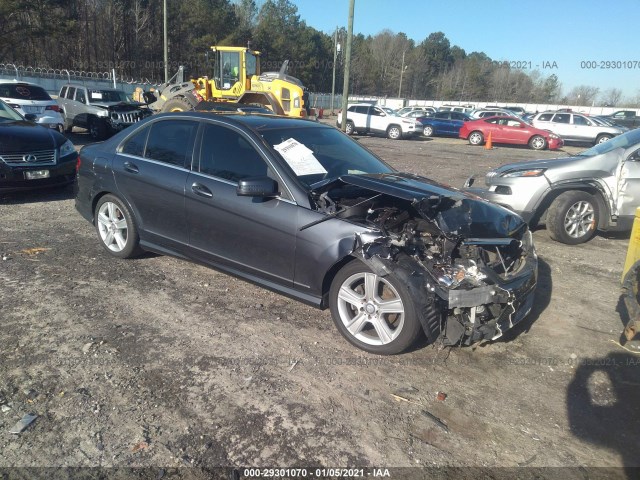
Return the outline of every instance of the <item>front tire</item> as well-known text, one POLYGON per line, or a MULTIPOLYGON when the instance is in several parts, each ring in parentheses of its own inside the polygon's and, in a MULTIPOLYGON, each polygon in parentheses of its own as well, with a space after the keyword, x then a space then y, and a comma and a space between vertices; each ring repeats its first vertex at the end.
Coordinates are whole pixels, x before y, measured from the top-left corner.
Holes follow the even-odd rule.
POLYGON ((598 136, 595 142, 596 145, 599 144, 603 143, 611 139, 612 137, 612 136, 605 134, 603 134, 598 136))
POLYGON ((390 139, 396 140, 401 138, 402 136, 402 131, 400 127, 396 125, 392 125, 388 127, 387 132, 387 137, 390 139))
POLYGON ((375 274, 362 261, 354 260, 339 271, 332 283, 329 295, 329 305, 334 322, 338 330, 350 343, 363 350, 374 354, 389 355, 401 353, 410 347, 420 334, 421 326, 413 302, 406 286, 391 274, 381 277, 375 274))
POLYGON ((543 150, 547 147, 547 143, 545 139, 545 138, 540 135, 535 135, 530 139, 529 143, 529 147, 534 150, 543 150))
POLYGON ((593 237, 596 231, 599 219, 598 203, 594 197, 586 192, 574 190, 562 193, 552 203, 549 208, 547 216, 547 225, 552 239, 565 244, 574 245, 586 242, 593 237))
POLYGON ((478 131, 474 131, 469 135, 468 140, 471 145, 478 146, 482 145, 484 142, 484 138, 482 133, 478 131))
POLYGON ((95 118, 90 121, 89 126, 89 134, 93 140, 98 141, 105 139, 107 137, 108 127, 104 121, 95 118))
POLYGON ((100 198, 96 206, 95 213, 95 226, 102 245, 109 254, 119 258, 131 258, 141 253, 137 226, 129 209, 121 200, 113 195, 108 194, 100 198))

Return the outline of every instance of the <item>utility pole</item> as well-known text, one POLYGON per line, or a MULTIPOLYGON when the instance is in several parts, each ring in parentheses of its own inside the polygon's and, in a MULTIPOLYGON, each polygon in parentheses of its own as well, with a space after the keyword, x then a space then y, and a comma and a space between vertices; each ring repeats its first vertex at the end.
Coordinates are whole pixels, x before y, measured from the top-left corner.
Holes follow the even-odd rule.
POLYGON ((398 98, 401 98, 401 93, 403 77, 403 73, 405 69, 404 63, 405 57, 405 51, 403 51, 402 60, 401 72, 400 77, 399 89, 398 94, 398 98))
POLYGON ((164 69, 165 83, 168 83, 169 79, 168 56, 168 24, 167 17, 168 19, 167 6, 167 0, 163 0, 163 9, 164 17, 163 21, 164 39, 164 69))
POLYGON ((334 108, 335 84, 336 76, 337 49, 338 47, 337 39, 338 27, 336 27, 334 35, 334 43, 333 72, 332 86, 331 105, 331 115, 335 115, 334 108))
POLYGON ((346 131, 346 125, 348 104, 349 86, 349 78, 351 58, 351 51, 353 30, 354 8, 355 0, 350 0, 348 23, 347 38, 345 57, 344 84, 343 82, 342 114, 341 131, 346 131))

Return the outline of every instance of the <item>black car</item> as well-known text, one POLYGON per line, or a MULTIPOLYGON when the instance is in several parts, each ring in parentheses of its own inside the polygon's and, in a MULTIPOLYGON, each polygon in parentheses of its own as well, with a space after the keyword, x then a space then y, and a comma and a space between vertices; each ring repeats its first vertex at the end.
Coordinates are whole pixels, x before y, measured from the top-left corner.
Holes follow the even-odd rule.
POLYGON ((15 111, 4 102, 0 100, 0 192, 6 192, 69 184, 74 181, 76 171, 77 153, 73 144, 57 131, 35 124, 28 120, 35 118, 28 114, 26 119, 15 111))
POLYGON ((526 316, 532 305, 537 273, 537 259, 529 230, 520 217, 503 208, 418 176, 396 172, 379 158, 335 128, 306 120, 267 115, 185 112, 156 115, 100 144, 86 145, 81 151, 77 182, 76 209, 95 226, 102 246, 111 254, 125 259, 146 250, 201 262, 319 308, 330 308, 336 327, 353 344, 369 352, 392 355, 408 348, 423 330, 429 341, 453 345, 495 338, 526 316))

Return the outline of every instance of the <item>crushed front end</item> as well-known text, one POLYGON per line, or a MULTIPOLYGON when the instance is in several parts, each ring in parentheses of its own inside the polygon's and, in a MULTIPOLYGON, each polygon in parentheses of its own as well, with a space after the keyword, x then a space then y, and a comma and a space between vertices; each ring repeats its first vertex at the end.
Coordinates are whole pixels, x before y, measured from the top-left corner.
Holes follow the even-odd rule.
POLYGON ((356 235, 352 254, 358 256, 378 275, 395 275, 408 286, 425 332, 430 341, 440 340, 444 345, 468 345, 497 338, 524 318, 532 308, 537 277, 537 257, 530 232, 525 222, 513 212, 480 199, 434 183, 426 179, 405 174, 347 175, 339 179, 344 185, 328 189, 317 198, 319 209, 355 223, 369 227, 370 231, 356 235))

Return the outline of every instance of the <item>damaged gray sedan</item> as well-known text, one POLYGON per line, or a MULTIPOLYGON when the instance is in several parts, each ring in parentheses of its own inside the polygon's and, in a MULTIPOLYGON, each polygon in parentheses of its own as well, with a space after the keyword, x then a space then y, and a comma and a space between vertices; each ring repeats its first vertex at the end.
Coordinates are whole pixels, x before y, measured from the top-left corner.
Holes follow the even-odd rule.
POLYGON ((423 332, 429 341, 460 346, 497 338, 527 315, 532 306, 537 276, 537 258, 528 227, 519 216, 506 209, 419 176, 396 172, 379 158, 336 129, 310 121, 255 114, 215 114, 204 112, 159 114, 101 143, 82 148, 77 179, 76 207, 83 216, 94 224, 100 243, 109 254, 125 259, 146 250, 200 262, 322 309, 329 307, 338 330, 351 344, 375 354, 396 354, 408 349, 423 332))

